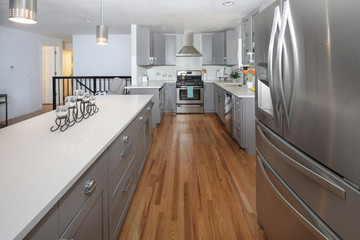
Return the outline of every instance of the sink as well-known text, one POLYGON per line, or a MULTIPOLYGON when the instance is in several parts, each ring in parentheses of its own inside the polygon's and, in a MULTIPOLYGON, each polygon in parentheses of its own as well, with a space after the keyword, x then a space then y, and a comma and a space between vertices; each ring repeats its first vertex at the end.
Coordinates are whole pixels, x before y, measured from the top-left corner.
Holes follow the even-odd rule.
POLYGON ((222 85, 226 87, 242 87, 243 85, 239 83, 219 83, 222 85))

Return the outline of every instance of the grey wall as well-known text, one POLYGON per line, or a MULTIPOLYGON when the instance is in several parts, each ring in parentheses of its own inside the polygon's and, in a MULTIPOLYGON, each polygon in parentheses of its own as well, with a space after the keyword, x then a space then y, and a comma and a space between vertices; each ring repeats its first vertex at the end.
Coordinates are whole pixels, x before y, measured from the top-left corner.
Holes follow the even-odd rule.
MULTIPOLYGON (((9 109, 9 118, 12 118, 42 109, 42 99, 41 48, 42 44, 46 45, 59 46, 62 53, 62 40, 58 39, 0 26, 0 93, 8 93, 9 109)), ((4 119, 3 112, 3 106, 0 109, 0 121, 4 119)))
POLYGON ((128 35, 109 35, 109 45, 97 45, 95 35, 73 35, 73 62, 74 76, 112 76, 114 75, 131 76, 131 37, 129 33, 128 35))

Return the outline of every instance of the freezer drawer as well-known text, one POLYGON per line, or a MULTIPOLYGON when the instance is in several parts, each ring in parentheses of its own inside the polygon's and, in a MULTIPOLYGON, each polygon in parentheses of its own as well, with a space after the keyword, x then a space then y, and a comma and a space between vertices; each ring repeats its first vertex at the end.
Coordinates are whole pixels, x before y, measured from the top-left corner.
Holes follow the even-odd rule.
POLYGON ((359 239, 360 231, 358 224, 360 221, 360 208, 358 207, 360 202, 360 193, 349 185, 339 176, 329 170, 295 148, 265 126, 257 121, 256 128, 256 133, 257 149, 280 177, 319 217, 343 239, 359 239))
POLYGON ((296 195, 281 179, 271 167, 263 158, 259 152, 257 152, 256 180, 257 197, 256 203, 258 215, 258 218, 264 229, 267 237, 269 240, 276 239, 284 239, 301 240, 305 239, 309 240, 314 239, 339 239, 326 225, 323 221, 314 214, 296 195))

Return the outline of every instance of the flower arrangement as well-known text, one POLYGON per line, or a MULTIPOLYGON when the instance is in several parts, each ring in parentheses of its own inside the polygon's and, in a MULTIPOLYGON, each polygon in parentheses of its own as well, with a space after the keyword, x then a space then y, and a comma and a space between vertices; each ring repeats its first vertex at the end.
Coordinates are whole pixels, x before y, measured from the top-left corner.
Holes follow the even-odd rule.
POLYGON ((252 82, 252 78, 255 73, 256 72, 252 69, 247 69, 249 70, 245 70, 244 69, 243 74, 246 74, 247 80, 247 81, 252 82))

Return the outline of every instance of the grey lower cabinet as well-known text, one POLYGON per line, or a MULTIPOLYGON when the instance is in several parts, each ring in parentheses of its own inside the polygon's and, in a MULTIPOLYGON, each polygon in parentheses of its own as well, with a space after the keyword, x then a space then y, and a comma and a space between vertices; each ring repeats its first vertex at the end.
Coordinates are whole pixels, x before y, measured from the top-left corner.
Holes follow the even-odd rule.
POLYGON ((255 154, 255 98, 241 98, 235 97, 233 112, 233 136, 240 146, 240 147, 244 149, 247 154, 255 154))
POLYGON ((214 95, 215 91, 214 88, 214 83, 204 83, 204 111, 205 113, 210 112, 216 112, 215 103, 215 99, 214 95))
POLYGON ((130 94, 135 95, 153 95, 152 101, 154 102, 152 109, 152 128, 156 128, 158 123, 159 124, 160 124, 165 110, 165 90, 163 85, 161 88, 141 88, 143 87, 135 88, 131 88, 130 90, 130 94))
POLYGON ((174 82, 169 82, 165 84, 165 112, 171 112, 175 113, 176 111, 176 83, 174 82))
POLYGON ((215 101, 216 105, 216 112, 222 123, 224 123, 225 119, 224 118, 224 107, 225 102, 224 95, 224 91, 221 87, 217 86, 216 87, 215 95, 216 97, 215 101))
POLYGON ((129 207, 148 155, 151 144, 151 113, 153 102, 149 102, 133 120, 110 145, 92 165, 33 229, 24 239, 29 240, 66 240, 70 239, 77 240, 86 240, 90 239, 103 240, 116 240, 129 207))

